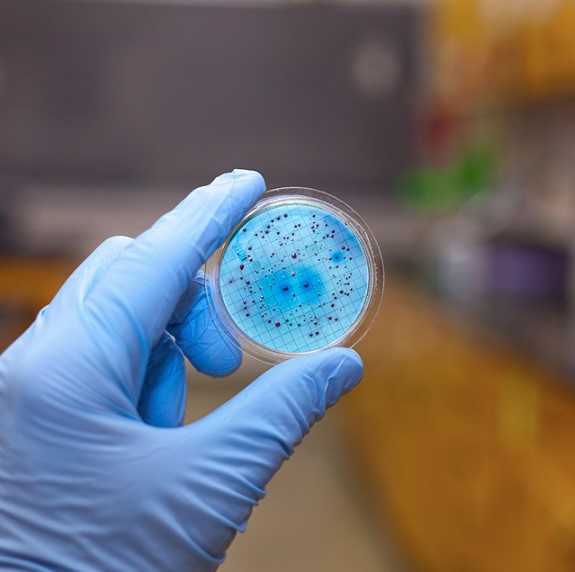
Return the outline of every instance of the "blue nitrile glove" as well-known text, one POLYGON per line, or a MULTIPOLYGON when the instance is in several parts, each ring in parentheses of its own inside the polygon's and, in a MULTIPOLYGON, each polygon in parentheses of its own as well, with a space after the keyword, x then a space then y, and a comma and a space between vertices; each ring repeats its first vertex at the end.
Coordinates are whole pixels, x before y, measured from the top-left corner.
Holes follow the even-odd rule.
POLYGON ((198 422, 181 427, 185 397, 184 353, 198 370, 214 375, 230 374, 239 364, 241 355, 218 334, 208 312, 201 274, 197 271, 264 190, 263 177, 251 171, 234 171, 197 190, 137 239, 115 238, 104 243, 71 277, 31 327, 0 357, 0 570, 85 572, 204 571, 216 569, 238 529, 243 530, 254 506, 264 495, 267 482, 323 413, 358 382, 362 374, 362 362, 353 350, 335 349, 288 361, 271 369, 222 407, 198 422))

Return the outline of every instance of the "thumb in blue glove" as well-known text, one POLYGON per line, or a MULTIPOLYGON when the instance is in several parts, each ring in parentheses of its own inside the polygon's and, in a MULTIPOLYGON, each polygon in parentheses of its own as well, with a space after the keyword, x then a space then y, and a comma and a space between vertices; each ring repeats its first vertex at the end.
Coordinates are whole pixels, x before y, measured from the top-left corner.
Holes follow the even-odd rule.
POLYGON ((105 242, 76 271, 34 323, 0 358, 0 569, 43 571, 216 570, 236 532, 244 530, 252 509, 264 495, 266 484, 317 420, 362 377, 360 357, 350 349, 333 349, 282 363, 268 371, 218 410, 191 425, 181 427, 185 398, 184 354, 197 369, 211 375, 225 375, 239 366, 241 353, 220 335, 209 314, 200 267, 265 189, 262 177, 255 172, 236 170, 191 193, 184 201, 136 239, 115 238, 105 242))

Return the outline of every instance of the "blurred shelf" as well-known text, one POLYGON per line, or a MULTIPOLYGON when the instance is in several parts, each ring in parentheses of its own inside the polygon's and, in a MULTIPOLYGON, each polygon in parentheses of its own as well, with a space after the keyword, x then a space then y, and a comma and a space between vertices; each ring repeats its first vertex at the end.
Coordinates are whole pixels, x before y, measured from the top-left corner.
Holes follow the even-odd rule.
POLYGON ((457 322, 461 322, 501 339, 516 351, 525 352, 542 365, 558 373, 563 381, 575 387, 575 355, 572 350, 575 339, 575 315, 570 287, 571 261, 568 253, 560 249, 531 243, 506 243, 481 245, 473 252, 464 249, 452 256, 463 258, 446 261, 431 261, 407 259, 387 261, 388 275, 393 274, 435 304, 438 310, 457 322))
POLYGON ((575 387, 575 356, 572 351, 575 340, 575 324, 566 301, 526 296, 496 295, 498 296, 486 296, 465 307, 462 311, 463 316, 487 330, 497 331, 498 335, 507 339, 513 345, 550 369, 555 370, 562 375, 562 380, 575 387))

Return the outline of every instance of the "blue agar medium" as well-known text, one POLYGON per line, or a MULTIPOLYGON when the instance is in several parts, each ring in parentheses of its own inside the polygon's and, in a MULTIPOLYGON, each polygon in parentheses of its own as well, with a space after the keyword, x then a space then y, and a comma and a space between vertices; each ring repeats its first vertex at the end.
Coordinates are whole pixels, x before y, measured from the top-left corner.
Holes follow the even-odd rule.
POLYGON ((290 354, 308 352, 337 344, 354 327, 366 307, 370 285, 370 273, 364 245, 349 223, 329 209, 300 199, 269 205, 247 217, 230 238, 221 259, 219 281, 222 300, 230 318, 244 335, 261 346, 290 354))

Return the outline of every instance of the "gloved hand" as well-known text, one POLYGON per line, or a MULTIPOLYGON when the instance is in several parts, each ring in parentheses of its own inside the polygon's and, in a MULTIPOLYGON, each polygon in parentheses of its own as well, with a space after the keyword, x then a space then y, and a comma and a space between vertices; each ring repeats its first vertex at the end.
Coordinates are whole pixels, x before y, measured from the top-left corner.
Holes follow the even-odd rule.
POLYGON ((232 372, 240 363, 240 353, 220 336, 210 317, 199 268, 264 190, 263 178, 253 171, 237 171, 217 177, 210 185, 198 189, 137 239, 116 238, 106 241, 80 266, 30 328, 0 357, 0 569, 23 571, 204 571, 217 569, 237 531, 243 531, 254 505, 264 496, 267 482, 323 413, 358 382, 362 374, 362 362, 353 350, 334 349, 285 362, 268 371, 222 407, 198 422, 181 427, 185 398, 184 354, 198 370, 217 376, 232 372))

